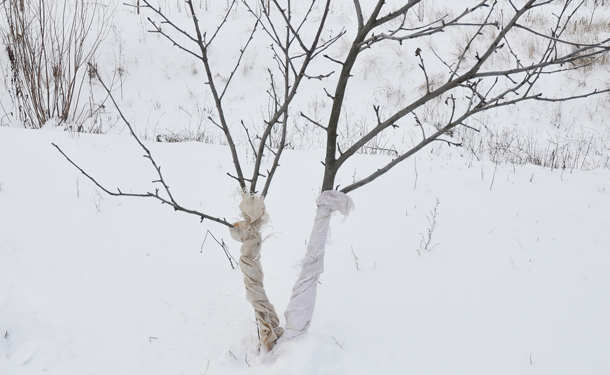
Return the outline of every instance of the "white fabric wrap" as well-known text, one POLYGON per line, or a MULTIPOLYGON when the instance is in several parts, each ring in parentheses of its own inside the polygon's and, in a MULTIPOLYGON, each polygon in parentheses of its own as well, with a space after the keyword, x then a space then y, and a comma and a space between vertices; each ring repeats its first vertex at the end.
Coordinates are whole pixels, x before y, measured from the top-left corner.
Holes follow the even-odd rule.
POLYGON ((232 238, 242 243, 239 263, 243 274, 247 300, 251 303, 255 311, 255 316, 259 327, 260 337, 259 346, 266 351, 270 351, 284 331, 279 325, 279 318, 273 306, 268 299, 264 289, 263 282, 264 277, 260 260, 260 253, 262 241, 261 234, 262 227, 268 222, 268 217, 262 197, 245 194, 239 207, 244 220, 236 223, 230 230, 232 238))
POLYGON ((317 205, 317 210, 311 235, 307 247, 307 251, 300 275, 293 288, 291 299, 285 311, 286 328, 280 341, 300 336, 308 330, 314 311, 318 280, 324 269, 324 256, 329 227, 330 217, 334 211, 338 211, 346 217, 354 207, 352 199, 347 195, 338 191, 331 190, 322 192, 316 201, 317 205))

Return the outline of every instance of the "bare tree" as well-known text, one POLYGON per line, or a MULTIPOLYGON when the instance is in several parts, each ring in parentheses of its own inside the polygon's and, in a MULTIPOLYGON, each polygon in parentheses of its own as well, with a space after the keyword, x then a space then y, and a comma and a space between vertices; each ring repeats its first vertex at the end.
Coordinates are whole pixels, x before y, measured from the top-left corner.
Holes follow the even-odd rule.
POLYGON ((0 29, 8 54, 11 70, 11 81, 13 98, 21 119, 27 127, 40 128, 49 120, 55 118, 61 122, 68 121, 79 121, 92 115, 79 105, 82 88, 86 80, 86 64, 90 62, 98 47, 106 36, 110 12, 107 5, 93 3, 89 4, 81 0, 70 2, 45 1, 41 0, 24 0, 20 1, 8 1, 1 4, 6 25, 0 29))
POLYGON ((326 152, 324 173, 317 213, 301 275, 295 285, 286 313, 286 338, 298 336, 307 331, 312 318, 318 278, 323 270, 323 259, 330 214, 336 210, 347 213, 351 207, 351 200, 346 194, 375 180, 434 141, 439 141, 458 146, 450 137, 454 128, 461 126, 477 130, 467 124, 467 120, 482 112, 527 101, 547 101, 556 102, 583 98, 610 91, 606 89, 561 97, 546 96, 542 91, 541 77, 587 67, 610 50, 610 38, 588 42, 570 40, 563 37, 565 31, 574 27, 571 22, 585 1, 528 0, 517 6, 512 0, 508 0, 510 17, 503 21, 498 1, 482 0, 453 17, 446 15, 427 22, 420 18, 414 26, 407 26, 409 14, 424 0, 410 0, 388 7, 385 0, 380 0, 366 13, 360 0, 353 0, 358 31, 353 38, 347 55, 337 63, 342 67, 333 94, 328 94, 332 102, 332 108, 324 129, 326 133, 326 152), (413 51, 424 79, 424 92, 404 106, 396 108, 383 108, 391 113, 383 117, 380 104, 372 107, 375 121, 364 135, 348 144, 341 151, 338 140, 347 125, 340 122, 342 113, 348 102, 347 88, 354 77, 354 66, 363 52, 383 43, 403 43, 431 37, 458 27, 470 35, 461 51, 452 62, 430 48, 445 69, 442 83, 432 84, 424 59, 425 50, 417 46, 413 51), (421 140, 369 175, 354 182, 338 191, 335 180, 342 166, 376 137, 391 128, 399 126, 408 114, 413 116, 422 133, 421 140), (445 122, 436 124, 431 134, 426 134, 426 129, 416 116, 416 110, 437 98, 446 103, 449 113, 445 122), (516 44, 514 37, 517 31, 525 31, 528 38, 540 39, 545 46, 529 64, 525 64, 511 46, 516 44), (538 8, 552 7, 555 12, 548 11, 555 19, 555 26, 549 31, 535 30, 525 24, 525 16, 538 8), (514 58, 513 65, 498 69, 491 61, 491 56, 504 48, 514 58), (486 30, 492 30, 493 38, 485 39, 486 30))
POLYGON ((520 22, 524 15, 536 8, 543 7, 557 2, 529 0, 518 9, 511 0, 514 13, 507 23, 502 25, 497 21, 490 21, 497 11, 498 1, 482 1, 452 19, 442 18, 420 28, 411 29, 404 27, 404 16, 420 1, 410 1, 398 10, 383 13, 385 1, 379 1, 365 22, 358 0, 354 0, 359 21, 358 34, 352 43, 347 57, 342 63, 342 69, 336 86, 331 114, 325 129, 327 134, 325 168, 322 190, 333 190, 335 178, 342 165, 368 142, 386 130, 397 125, 405 116, 414 114, 416 110, 428 102, 439 97, 449 105, 451 113, 449 120, 430 135, 422 133, 422 141, 370 175, 342 188, 342 192, 347 193, 371 182, 433 141, 451 142, 442 137, 458 126, 467 126, 466 121, 477 113, 530 100, 543 101, 565 101, 602 93, 609 90, 597 91, 565 97, 548 97, 543 94, 538 84, 542 76, 578 69, 591 64, 591 60, 607 53, 610 48, 609 39, 601 40, 593 44, 583 44, 562 39, 563 32, 568 28, 571 18, 584 2, 565 1, 557 18, 555 28, 546 34, 532 30, 520 22), (362 52, 376 44, 391 41, 399 43, 433 35, 457 27, 475 29, 462 52, 453 62, 441 60, 446 67, 445 81, 437 88, 430 84, 423 58, 424 52, 419 47, 412 52, 420 59, 420 66, 426 82, 425 94, 403 107, 395 109, 392 114, 383 118, 379 115, 379 107, 375 108, 377 122, 368 133, 350 145, 342 153, 338 148, 337 138, 341 130, 339 121, 354 63, 362 52), (528 31, 531 38, 540 38, 546 42, 546 48, 541 52, 538 61, 524 66, 516 55, 514 67, 499 70, 487 63, 492 55, 502 49, 511 48, 511 32, 517 29, 528 31), (496 37, 475 51, 473 46, 487 28, 495 29, 496 37), (482 22, 465 21, 468 16, 479 12, 487 12, 482 22), (400 27, 390 30, 381 28, 398 17, 403 17, 400 27), (465 55, 473 52, 477 58, 468 60, 465 55), (564 46, 570 46, 569 52, 561 53, 564 46))
MULTIPOLYGON (((584 1, 526 0, 518 5, 510 0, 503 7, 496 1, 487 0, 479 1, 453 15, 445 14, 429 20, 416 12, 418 6, 434 1, 411 0, 389 5, 383 0, 368 4, 353 0, 354 21, 352 32, 342 31, 330 35, 324 30, 331 7, 331 0, 321 2, 313 0, 305 15, 295 19, 290 0, 261 0, 257 7, 244 3, 253 18, 253 26, 245 44, 239 47, 239 54, 227 79, 222 83, 217 81, 210 60, 209 51, 237 3, 231 1, 219 26, 203 31, 191 0, 186 0, 192 20, 193 33, 173 22, 147 0, 143 0, 143 7, 155 15, 157 21, 150 19, 152 31, 163 36, 180 49, 199 60, 205 68, 207 83, 214 99, 217 114, 209 119, 224 133, 231 152, 235 173, 230 175, 245 193, 240 207, 243 220, 233 224, 214 216, 185 208, 176 202, 157 164, 144 144, 137 140, 158 173, 161 189, 141 194, 129 194, 105 188, 77 165, 78 169, 108 194, 120 196, 152 197, 178 210, 220 223, 230 228, 233 238, 243 242, 240 264, 244 273, 248 298, 254 307, 261 332, 261 347, 271 350, 278 339, 290 339, 306 332, 312 320, 318 278, 323 270, 324 251, 330 216, 335 210, 347 215, 354 205, 347 194, 375 180, 431 143, 437 141, 459 146, 452 136, 456 126, 477 131, 468 121, 479 113, 527 101, 562 101, 589 97, 609 90, 594 90, 567 96, 546 96, 542 83, 546 77, 589 66, 610 50, 609 40, 581 41, 568 38, 564 35, 584 1), (301 274, 295 285, 286 313, 286 331, 279 326, 279 318, 264 292, 259 254, 262 241, 261 230, 267 220, 264 203, 285 146, 290 105, 307 79, 334 86, 332 90, 321 87, 324 96, 331 104, 327 119, 319 120, 305 113, 300 114, 313 126, 324 130, 326 149, 321 193, 317 200, 318 209, 301 274), (354 68, 365 53, 390 43, 408 48, 421 73, 422 91, 400 106, 377 102, 370 110, 371 125, 360 136, 340 141, 341 134, 349 130, 350 124, 343 120, 342 114, 350 104, 349 86, 359 77, 354 68), (242 165, 226 108, 223 101, 248 46, 259 30, 270 40, 277 71, 268 71, 270 86, 265 93, 271 99, 273 111, 263 122, 262 131, 254 136, 255 127, 240 120, 255 160, 249 179, 242 165), (404 150, 396 150, 394 159, 370 174, 340 189, 336 184, 337 176, 347 161, 387 130, 412 123, 421 130, 421 140, 404 150), (458 55, 449 56, 425 43, 415 43, 435 38, 452 29, 458 29, 468 36, 458 55), (416 112, 431 101, 445 102, 446 112, 436 124, 423 124, 416 112), (516 37, 524 34, 540 41, 544 47, 528 60, 519 56, 516 37), (539 30, 527 25, 525 15, 548 8, 554 11, 545 13, 555 20, 552 30, 539 30), (327 72, 317 75, 308 73, 313 61, 324 58, 341 67, 338 75, 327 72), (323 53, 341 37, 350 48, 339 59, 323 53), (261 171, 263 155, 272 154, 272 167, 267 171, 261 171), (504 65, 497 65, 492 57, 502 52, 508 56, 504 65), (271 133, 279 130, 281 137, 275 147, 271 140, 271 133), (437 67, 432 77, 428 57, 435 61, 437 67), (306 35, 303 25, 314 25, 312 35, 306 35), (189 45, 180 43, 176 35, 187 39, 189 45), (317 19, 311 16, 319 11, 317 19)), ((136 140, 135 132, 123 117, 136 140)))
POLYGON ((343 35, 342 31, 322 38, 330 6, 330 0, 324 2, 322 16, 313 22, 315 34, 309 38, 299 33, 319 1, 313 0, 304 16, 294 19, 290 0, 283 7, 274 1, 272 6, 263 1, 258 8, 245 5, 253 18, 251 31, 244 45, 237 47, 239 52, 226 79, 221 81, 212 67, 209 51, 238 3, 234 0, 229 3, 223 19, 213 28, 204 31, 198 19, 192 0, 185 1, 192 20, 193 32, 187 31, 187 25, 179 25, 146 0, 142 0, 141 8, 150 10, 155 19, 148 17, 153 33, 160 34, 178 48, 201 62, 206 72, 206 83, 213 97, 216 113, 208 119, 223 132, 232 156, 234 174, 226 173, 237 182, 243 193, 243 200, 240 207, 243 220, 237 223, 230 223, 224 219, 186 208, 176 201, 157 164, 149 150, 138 138, 134 130, 120 110, 109 89, 100 77, 101 82, 118 110, 121 117, 153 166, 159 178, 156 182, 162 187, 151 192, 139 193, 125 193, 120 190, 110 191, 74 163, 59 147, 55 146, 68 160, 99 187, 109 195, 153 198, 171 206, 176 210, 192 214, 224 225, 231 228, 233 238, 243 243, 241 251, 240 266, 243 273, 248 299, 253 305, 260 331, 260 346, 269 351, 283 332, 276 312, 266 295, 263 285, 263 275, 260 260, 260 248, 263 241, 261 231, 268 220, 263 201, 268 194, 283 151, 286 145, 286 136, 289 119, 289 107, 304 80, 311 79, 307 72, 312 60, 325 50, 343 35), (256 33, 262 30, 272 42, 272 56, 277 64, 277 71, 268 70, 270 86, 265 92, 273 105, 268 118, 261 119, 262 131, 254 136, 255 126, 239 119, 244 129, 255 160, 249 178, 239 156, 234 131, 229 125, 231 115, 225 109, 224 100, 247 50, 256 33), (268 153, 272 159, 271 169, 262 171, 264 158, 268 153), (274 131, 280 134, 278 143, 274 145, 271 136, 274 131), (178 38, 186 38, 186 43, 177 42, 178 38), (270 11, 275 7, 273 17, 270 11))

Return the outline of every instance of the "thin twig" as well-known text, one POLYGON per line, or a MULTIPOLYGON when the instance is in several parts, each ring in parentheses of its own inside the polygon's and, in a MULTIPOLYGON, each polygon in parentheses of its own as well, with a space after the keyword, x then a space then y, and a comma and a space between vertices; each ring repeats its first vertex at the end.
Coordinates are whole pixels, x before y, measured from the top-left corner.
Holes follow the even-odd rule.
POLYGON ((309 121, 313 124, 321 128, 326 131, 327 129, 327 128, 319 123, 319 122, 312 119, 306 115, 302 112, 300 112, 300 115, 309 121))
POLYGON ((332 336, 333 339, 338 346, 342 349, 344 349, 343 345, 345 342, 344 340, 343 344, 340 344, 334 336, 332 336))
POLYGON ((115 192, 108 189, 100 184, 97 180, 87 173, 66 155, 56 144, 52 143, 55 148, 75 167, 85 176, 97 186, 109 195, 116 196, 143 197, 154 198, 173 207, 175 211, 181 211, 187 213, 196 215, 200 217, 202 221, 206 219, 220 223, 229 227, 233 227, 233 225, 225 220, 202 213, 198 211, 186 208, 177 203, 172 194, 170 189, 165 180, 161 171, 161 167, 157 164, 150 151, 143 143, 136 134, 133 128, 122 112, 109 89, 98 74, 98 79, 100 83, 106 91, 118 112, 121 118, 128 128, 132 137, 145 152, 145 156, 153 166, 158 176, 158 180, 154 181, 161 184, 168 198, 162 197, 159 193, 159 189, 155 189, 154 193, 150 192, 144 193, 124 193, 119 189, 115 192))
POLYGON ((355 253, 352 245, 351 247, 351 251, 352 255, 353 255, 357 270, 359 271, 360 270, 359 267, 358 258, 355 253))
POLYGON ((208 233, 214 240, 214 241, 220 245, 228 259, 230 263, 231 268, 234 269, 239 266, 239 262, 230 254, 228 245, 227 245, 222 238, 220 242, 210 231, 211 230, 207 230, 203 241, 201 247, 200 253, 204 252, 203 251, 203 248, 207 239, 208 233), (235 265, 232 263, 235 262, 235 265))

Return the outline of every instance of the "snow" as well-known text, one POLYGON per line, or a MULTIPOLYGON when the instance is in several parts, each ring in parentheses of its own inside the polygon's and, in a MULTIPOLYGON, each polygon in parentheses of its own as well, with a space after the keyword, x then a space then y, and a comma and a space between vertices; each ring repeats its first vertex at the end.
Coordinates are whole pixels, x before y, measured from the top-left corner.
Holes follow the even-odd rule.
MULTIPOLYGON (((157 177, 135 142, 108 107, 108 122, 116 123, 103 135, 72 133, 48 124, 40 131, 0 125, 0 375, 59 374, 63 375, 156 374, 479 374, 610 374, 610 198, 610 169, 552 169, 529 165, 497 164, 439 144, 416 155, 376 181, 350 194, 357 208, 346 218, 334 216, 314 316, 308 335, 279 344, 271 353, 260 355, 253 311, 246 298, 240 269, 232 269, 222 249, 206 234, 207 230, 228 244, 230 253, 237 258, 240 248, 223 226, 183 214, 145 198, 115 198, 104 194, 67 162, 50 143, 54 143, 105 186, 133 192, 148 192, 157 177), (421 250, 421 241, 438 198, 438 223, 432 235, 433 250, 421 250)), ((233 170, 230 154, 226 146, 196 142, 160 143, 151 140, 166 129, 153 129, 162 122, 171 131, 198 130, 177 102, 195 108, 198 95, 176 87, 197 87, 201 72, 193 79, 189 63, 157 37, 145 33, 145 22, 125 23, 130 11, 118 9, 114 34, 126 37, 129 63, 120 100, 162 169, 176 199, 183 205, 232 221, 238 220, 239 197, 234 181, 225 174, 233 170), (156 71, 165 69, 173 76, 157 80, 156 71), (151 109, 156 94, 161 107, 151 109)), ((272 222, 262 252, 266 292, 282 317, 298 274, 314 218, 321 179, 323 152, 313 146, 305 150, 286 150, 266 204, 272 222)), ((589 116, 577 116, 583 104, 564 105, 565 129, 576 123, 605 139, 604 107, 590 98, 589 116)), ((336 181, 344 186, 391 160, 387 155, 356 155, 336 181)), ((538 125, 544 135, 549 108, 540 106, 534 114, 521 113, 520 119, 537 116, 520 129, 538 125)), ((338 2, 335 22, 340 25, 350 7, 338 2)), ((254 90, 260 76, 241 77, 248 90, 254 90)), ((231 100, 238 114, 250 112, 237 97, 231 100)), ((239 148, 250 167, 247 147, 239 148)))
MULTIPOLYGON (((0 369, 7 374, 32 374, 187 373, 333 373, 408 372, 434 374, 469 373, 603 374, 610 368, 610 313, 609 288, 610 241, 607 191, 610 173, 605 170, 564 172, 529 166, 515 167, 461 159, 420 157, 417 187, 410 163, 386 177, 385 182, 352 194, 358 208, 344 221, 336 217, 310 333, 300 340, 284 343, 266 357, 256 354, 256 330, 238 269, 233 271, 219 246, 209 240, 201 247, 206 229, 229 242, 226 230, 145 200, 111 198, 97 193, 95 188, 66 163, 50 143, 56 142, 82 160, 104 160, 96 166, 117 181, 126 180, 131 168, 125 161, 134 145, 125 139, 83 134, 73 139, 68 133, 0 128, 1 224, 0 251, 0 330, 7 335, 0 339, 0 369), (440 200, 434 250, 417 253, 435 198, 440 200)), ((284 171, 266 205, 273 218, 272 237, 264 243, 263 256, 268 293, 279 312, 285 309, 315 210, 316 168, 297 168, 301 165, 316 165, 316 153, 289 152, 284 162, 285 171, 298 170, 298 177, 284 171), (304 197, 292 206, 284 203, 290 196, 304 197)), ((199 197, 202 206, 218 213, 236 205, 221 168, 172 168, 196 157, 228 166, 228 155, 219 155, 217 147, 200 144, 149 144, 171 176, 172 185, 190 189, 185 198, 199 197)), ((237 257, 238 243, 230 242, 230 251, 237 257)), ((362 165, 377 157, 359 156, 362 165)))

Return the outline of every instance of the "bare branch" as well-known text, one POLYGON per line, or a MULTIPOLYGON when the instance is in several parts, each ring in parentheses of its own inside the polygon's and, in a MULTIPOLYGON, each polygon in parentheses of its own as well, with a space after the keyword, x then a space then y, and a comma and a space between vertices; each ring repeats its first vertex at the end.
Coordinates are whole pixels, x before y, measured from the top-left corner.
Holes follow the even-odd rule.
POLYGON ((239 262, 231 255, 228 249, 228 245, 227 245, 222 238, 220 242, 208 229, 207 231, 201 246, 201 252, 203 252, 203 246, 204 246, 207 239, 208 234, 212 237, 217 244, 222 248, 230 263, 231 268, 234 269, 239 266, 239 262), (232 263, 235 262, 235 265, 232 263))
POLYGON ((518 11, 517 7, 514 5, 513 0, 509 0, 509 3, 515 11, 516 12, 518 11))
POLYGON ((248 10, 260 23, 262 28, 272 40, 273 45, 281 46, 282 44, 281 39, 278 33, 275 28, 275 24, 272 21, 269 16, 269 9, 263 6, 263 10, 262 12, 267 22, 262 22, 261 17, 257 15, 255 11, 252 9, 248 3, 244 1, 244 4, 248 10))
MULTIPOLYGON (((541 4, 530 0, 522 6, 488 46, 482 55, 477 55, 478 59, 476 63, 463 73, 458 73, 459 64, 455 67, 444 64, 450 69, 452 78, 436 90, 427 90, 426 94, 388 118, 383 122, 378 121, 377 125, 349 148, 337 160, 331 160, 334 164, 325 175, 325 180, 328 175, 332 176, 345 161, 358 150, 365 146, 368 142, 396 121, 429 101, 455 89, 462 88, 470 91, 470 95, 466 95, 467 102, 461 115, 456 118, 456 100, 452 93, 446 100, 446 104, 451 104, 451 115, 447 124, 438 128, 434 134, 426 136, 422 124, 414 113, 416 123, 422 130, 423 139, 419 143, 367 177, 344 188, 340 191, 347 193, 374 180, 433 141, 440 141, 453 145, 460 144, 441 137, 447 134, 455 127, 461 125, 473 130, 479 131, 463 123, 465 120, 477 113, 530 100, 555 102, 585 98, 602 93, 610 92, 610 90, 595 90, 579 95, 572 95, 565 97, 548 98, 533 90, 541 75, 576 69, 588 63, 578 64, 577 60, 591 58, 608 53, 607 40, 594 44, 582 45, 569 54, 558 56, 557 49, 561 34, 566 27, 567 22, 563 22, 567 4, 558 18, 557 25, 551 32, 552 37, 548 38, 549 43, 539 62, 526 66, 521 65, 517 57, 517 68, 496 71, 480 72, 480 68, 493 52, 500 48, 502 39, 507 41, 506 36, 509 31, 515 28, 519 19, 530 9, 541 4), (489 97, 496 88, 502 76, 513 84, 493 97, 489 97), (483 78, 496 77, 482 93, 478 88, 483 78), (562 66, 562 69, 548 70, 552 66, 562 66), (567 63, 573 63, 573 67, 563 67, 567 63), (518 81, 514 79, 518 74, 522 75, 518 81)), ((457 59, 461 62, 465 54, 461 54, 457 59)), ((469 40, 470 44, 476 38, 476 34, 469 40)), ((572 17, 574 12, 565 17, 572 17)))
POLYGON ((347 193, 367 184, 381 176, 387 172, 399 163, 411 156, 432 142, 438 140, 442 136, 458 125, 464 125, 464 121, 475 114, 484 111, 510 105, 529 100, 556 102, 586 98, 591 96, 610 92, 610 89, 602 90, 596 90, 580 95, 556 98, 546 98, 539 94, 518 97, 512 100, 500 101, 501 97, 505 97, 510 92, 513 92, 517 89, 504 91, 500 96, 490 100, 488 104, 472 107, 470 108, 457 119, 449 123, 445 126, 439 129, 433 134, 424 139, 415 146, 392 161, 368 176, 340 190, 347 193))
POLYGON ((445 102, 445 104, 447 104, 451 101, 452 109, 451 115, 449 121, 451 123, 453 120, 455 114, 456 106, 456 100, 453 94, 449 96, 445 102))
POLYGON ((326 127, 322 125, 318 122, 312 119, 307 116, 302 112, 300 112, 300 115, 309 121, 313 124, 321 128, 326 131, 327 131, 327 129, 326 127))
POLYGON ((428 75, 426 71, 424 62, 423 57, 421 53, 421 49, 419 48, 417 48, 415 54, 418 58, 419 56, 420 62, 419 67, 421 68, 424 74, 426 82, 426 87, 427 93, 430 93, 430 84, 428 75))
POLYGON ((425 129, 424 129, 423 125, 418 117, 415 112, 411 113, 413 114, 416 124, 416 125, 420 127, 422 134, 422 139, 426 139, 427 138, 425 133, 425 129))
POLYGON ((242 122, 240 122, 246 133, 248 141, 252 149, 253 153, 256 159, 257 154, 257 151, 251 138, 248 127, 245 124, 243 120, 240 121, 242 122))
MULTIPOLYGON (((201 61, 203 62, 211 93, 214 99, 215 107, 220 120, 220 126, 224 133, 231 152, 233 162, 237 175, 237 179, 242 190, 246 190, 246 186, 244 177, 236 146, 226 119, 221 97, 218 92, 214 79, 210 64, 208 59, 207 50, 209 43, 205 43, 193 5, 192 0, 186 0, 196 33, 196 37, 195 39, 201 53, 201 61)), ((215 37, 220 29, 219 27, 213 37, 215 37)), ((228 12, 223 22, 223 25, 228 16, 228 12)), ((233 1, 231 7, 234 5, 235 1, 233 1)))
POLYGON ((313 59, 326 50, 344 35, 346 34, 345 28, 336 35, 330 38, 326 41, 317 47, 316 51, 315 52, 312 56, 313 59))
POLYGON ((334 59, 327 55, 322 55, 326 58, 331 61, 340 65, 343 65, 344 63, 338 60, 334 59))
MULTIPOLYGON (((309 48, 305 48, 306 52, 299 71, 291 85, 285 80, 285 98, 281 106, 267 123, 268 124, 260 138, 260 142, 258 156, 255 162, 251 187, 255 187, 260 173, 260 169, 265 145, 273 127, 281 117, 287 118, 287 110, 289 105, 295 96, 299 86, 305 76, 307 68, 312 60, 318 46, 330 9, 330 0, 327 0, 325 5, 323 14, 319 22, 317 31, 309 48)), ((289 23, 289 17, 283 12, 283 17, 289 23)), ((288 53, 286 49, 285 60, 289 59, 288 53)), ((277 154, 274 163, 278 162, 277 154)), ((283 121, 284 126, 287 125, 287 121, 283 121)), ((285 72, 285 79, 287 76, 287 72, 285 72)), ((289 25, 286 26, 290 29, 289 25)))
POLYGON ((505 36, 504 41, 504 43, 507 47, 510 53, 515 59, 515 61, 517 68, 523 67, 519 58, 510 45, 510 44, 507 38, 505 36))
POLYGON ((57 145, 53 144, 60 153, 74 166, 84 175, 96 185, 109 195, 116 196, 143 197, 155 198, 163 203, 172 206, 177 211, 181 211, 199 216, 201 220, 208 219, 222 224, 227 226, 232 227, 233 225, 224 220, 193 210, 185 208, 176 202, 161 172, 161 168, 154 159, 150 151, 141 141, 130 124, 125 117, 110 91, 98 74, 97 77, 100 83, 106 91, 118 112, 121 118, 128 128, 131 135, 145 152, 145 157, 150 161, 160 179, 152 182, 160 183, 167 194, 168 198, 162 198, 157 188, 154 193, 149 192, 137 194, 129 193, 123 193, 118 188, 116 193, 106 188, 96 181, 93 177, 88 174, 67 156, 57 145))
POLYGON ((331 72, 325 75, 321 74, 317 76, 310 76, 306 74, 303 76, 308 79, 313 79, 322 80, 329 77, 336 72, 334 71, 331 72))
POLYGON ((553 98, 548 98, 540 96, 536 96, 534 99, 538 101, 555 102, 559 102, 568 101, 576 99, 581 99, 586 98, 592 96, 610 92, 610 89, 606 89, 604 90, 596 90, 584 94, 565 97, 553 98))
MULTIPOLYGON (((457 64, 453 72, 450 76, 449 81, 453 80, 453 78, 457 75, 461 65, 464 60, 465 62, 465 57, 466 53, 470 50, 470 48, 478 36, 482 35, 482 31, 488 22, 494 10, 497 3, 495 1, 486 17, 484 22, 478 29, 475 34, 471 37, 458 58, 457 64)), ((494 52, 498 48, 496 44, 494 47, 494 52)), ((496 26, 497 28, 497 23, 496 26)))
POLYGON ((275 154, 271 170, 268 171, 268 175, 262 192, 262 196, 267 196, 273 178, 278 167, 280 166, 279 161, 285 147, 286 136, 287 132, 288 114, 289 113, 285 112, 281 130, 282 132, 280 144, 278 146, 277 151, 275 154))
POLYGON ((356 12, 357 19, 358 25, 358 30, 362 29, 364 24, 364 20, 362 11, 361 7, 360 2, 359 0, 353 0, 356 12))
POLYGON ((355 143, 341 156, 336 160, 331 160, 336 170, 341 165, 358 150, 378 134, 393 124, 406 115, 432 99, 459 86, 470 79, 477 77, 477 73, 483 64, 491 55, 496 50, 499 43, 504 37, 514 26, 519 18, 531 7, 535 0, 529 0, 500 32, 489 46, 485 52, 473 66, 466 72, 445 83, 444 85, 420 97, 409 105, 398 111, 392 116, 382 123, 376 126, 355 143))
MULTIPOLYGON (((583 54, 582 51, 589 48, 577 50, 567 55, 556 58, 550 61, 544 61, 519 68, 495 71, 476 72, 471 78, 496 77, 509 76, 548 67, 562 65, 580 60, 584 60, 598 56, 610 52, 610 47, 597 47, 602 49, 583 54)), ((548 73, 555 73, 568 70, 574 70, 576 67, 569 67, 556 70, 548 73)))
POLYGON ((173 46, 175 46, 202 61, 203 57, 199 55, 177 42, 170 36, 166 33, 153 21, 149 18, 147 18, 147 19, 155 29, 156 30, 152 30, 149 32, 161 34, 163 36, 171 42, 173 46))
POLYGON ((185 208, 176 203, 177 202, 165 199, 158 194, 158 189, 153 193, 150 192, 138 194, 134 193, 124 193, 118 188, 116 193, 108 189, 102 185, 100 183, 87 173, 68 157, 61 149, 61 148, 54 143, 51 144, 66 158, 66 160, 70 163, 82 173, 86 177, 106 193, 112 196, 135 197, 154 198, 160 201, 164 204, 167 204, 173 207, 175 211, 180 211, 198 216, 203 220, 206 219, 222 224, 229 227, 233 227, 233 225, 225 220, 202 213, 198 211, 185 208))
POLYGON ((462 143, 459 143, 455 142, 445 139, 438 138, 433 141, 437 141, 446 143, 451 146, 461 147, 462 145, 462 143))
POLYGON ((229 173, 227 173, 227 177, 228 176, 233 179, 234 179, 239 182, 240 181, 246 181, 251 182, 251 180, 243 178, 241 178, 234 176, 229 173))
MULTIPOLYGON (((284 20, 285 25, 289 30, 293 38, 295 38, 304 52, 308 52, 309 50, 302 39, 300 33, 293 28, 290 18, 292 17, 278 4, 277 0, 273 0, 273 2, 282 16, 284 20)), ((313 8, 315 1, 313 1, 307 13, 308 16, 313 8)))
MULTIPOLYGON (((145 5, 141 8, 148 8, 152 10, 156 14, 163 19, 163 23, 170 25, 173 28, 188 39, 195 43, 198 41, 190 35, 190 34, 179 27, 169 19, 165 15, 164 13, 149 4, 148 0, 142 0, 145 5)), ((156 27, 157 31, 161 31, 154 22, 151 21, 150 18, 146 18, 156 27)), ((167 35, 162 33, 165 37, 167 35)))
POLYGON ((400 8, 380 18, 377 18, 373 24, 375 28, 405 14, 414 6, 421 2, 423 0, 410 0, 407 4, 400 8))
MULTIPOLYGON (((210 39, 206 44, 206 47, 209 46, 216 37, 226 22, 232 10, 236 3, 236 0, 232 0, 222 21, 217 27, 214 33, 210 39)), ((191 13, 193 17, 195 17, 194 12, 192 6, 192 0, 187 0, 187 2, 191 8, 191 13)))
MULTIPOLYGON (((430 23, 428 28, 423 26, 413 29, 405 29, 402 25, 395 30, 384 33, 374 34, 370 37, 362 41, 359 45, 360 48, 365 49, 370 48, 372 45, 382 41, 389 40, 396 41, 400 43, 404 41, 432 35, 444 31, 447 27, 468 26, 485 27, 487 26, 498 27, 497 23, 490 23, 486 21, 482 23, 463 23, 459 21, 479 9, 487 6, 488 0, 484 0, 472 8, 468 8, 464 12, 448 22, 445 22, 446 16, 444 16, 434 22, 430 23), (402 32, 407 32, 407 34, 399 35, 402 32)), ((373 27, 377 27, 386 22, 377 23, 375 21, 373 27)), ((393 13, 394 17, 389 20, 393 19, 403 14, 397 14, 393 13)))
POLYGON ((222 100, 237 70, 250 43, 252 41, 258 25, 259 24, 258 20, 257 20, 249 37, 244 47, 240 49, 240 53, 236 63, 235 64, 234 68, 231 72, 229 77, 219 98, 222 100))
POLYGON ((598 48, 602 47, 602 45, 608 43, 610 40, 610 38, 599 42, 594 44, 586 43, 577 43, 568 41, 554 36, 550 36, 536 31, 528 27, 524 26, 520 24, 516 24, 515 27, 525 30, 530 33, 548 40, 559 43, 568 45, 579 48, 585 47, 589 47, 589 49, 598 48))

